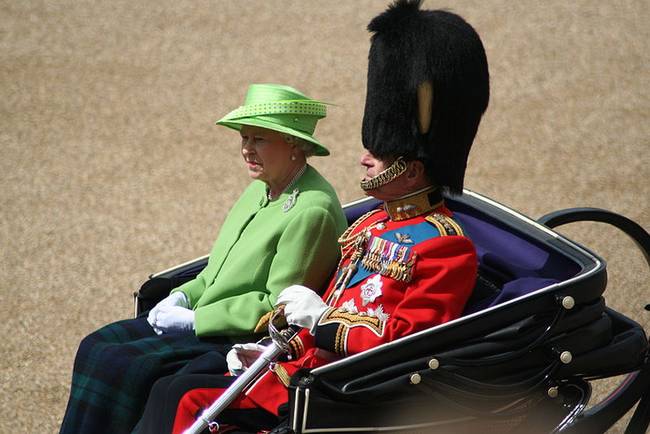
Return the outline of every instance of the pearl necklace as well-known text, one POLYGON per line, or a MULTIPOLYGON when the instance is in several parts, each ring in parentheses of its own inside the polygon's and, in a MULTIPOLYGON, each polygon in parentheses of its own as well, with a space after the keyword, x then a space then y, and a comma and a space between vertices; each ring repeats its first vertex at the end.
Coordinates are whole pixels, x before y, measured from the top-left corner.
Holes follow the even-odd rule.
MULTIPOLYGON (((304 174, 305 170, 306 170, 307 164, 304 164, 300 169, 294 176, 288 184, 283 191, 283 192, 289 190, 298 179, 304 174)), ((269 201, 273 200, 273 196, 271 194, 270 189, 267 194, 267 198, 269 201)))

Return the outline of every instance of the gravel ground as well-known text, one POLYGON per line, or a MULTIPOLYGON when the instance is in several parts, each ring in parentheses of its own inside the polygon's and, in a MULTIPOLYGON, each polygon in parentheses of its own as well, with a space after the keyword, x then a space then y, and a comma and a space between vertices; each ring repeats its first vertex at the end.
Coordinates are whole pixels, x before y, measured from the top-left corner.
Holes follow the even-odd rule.
MULTIPOLYGON (((150 273, 207 253, 227 210, 248 182, 237 152, 238 140, 233 132, 213 125, 216 119, 241 103, 249 82, 284 82, 334 105, 316 133, 331 149, 332 156, 312 162, 333 183, 344 202, 360 197, 358 161, 369 38, 364 26, 387 5, 385 1, 155 1, 0 1, 0 271, 2 356, 0 360, 0 433, 56 432, 66 403, 74 354, 80 338, 103 324, 132 315, 131 294, 150 273)), ((492 97, 472 153, 466 186, 534 217, 568 206, 596 206, 619 212, 650 228, 650 160, 650 9, 645 1, 436 1, 424 2, 430 8, 448 8, 464 16, 482 36, 490 61, 492 97)), ((641 312, 648 299, 648 268, 630 240, 596 223, 566 229, 565 233, 604 256, 609 262, 610 282, 606 295, 608 303, 648 326, 650 314, 641 312)))

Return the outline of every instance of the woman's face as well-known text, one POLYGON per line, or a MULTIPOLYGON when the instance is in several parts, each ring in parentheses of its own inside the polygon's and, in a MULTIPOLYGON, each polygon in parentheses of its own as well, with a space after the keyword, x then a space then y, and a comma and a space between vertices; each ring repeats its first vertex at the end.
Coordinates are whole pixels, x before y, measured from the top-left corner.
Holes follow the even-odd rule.
POLYGON ((247 167, 248 173, 251 178, 260 180, 272 186, 286 181, 286 178, 291 176, 294 164, 291 158, 295 145, 287 143, 283 134, 275 131, 253 126, 242 126, 240 131, 241 137, 241 152, 247 167))

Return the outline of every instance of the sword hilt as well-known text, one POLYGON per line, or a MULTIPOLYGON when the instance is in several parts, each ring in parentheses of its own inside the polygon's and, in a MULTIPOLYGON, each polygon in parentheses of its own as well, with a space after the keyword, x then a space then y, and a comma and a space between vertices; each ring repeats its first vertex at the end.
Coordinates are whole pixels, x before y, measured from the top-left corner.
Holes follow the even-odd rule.
MULTIPOLYGON (((284 319, 284 305, 278 305, 274 310, 269 321, 268 326, 269 334, 274 343, 284 350, 286 353, 290 352, 290 346, 289 342, 294 338, 300 329, 300 327, 293 325, 288 325, 288 327, 279 330, 275 325, 276 321, 279 322, 280 318, 284 319)), ((286 325, 286 321, 283 321, 286 325)))

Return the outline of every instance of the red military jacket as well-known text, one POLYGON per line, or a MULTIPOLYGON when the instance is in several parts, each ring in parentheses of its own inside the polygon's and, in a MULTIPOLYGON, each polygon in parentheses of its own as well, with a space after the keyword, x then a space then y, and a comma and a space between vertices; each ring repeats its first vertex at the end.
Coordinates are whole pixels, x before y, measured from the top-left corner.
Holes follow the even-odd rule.
POLYGON ((384 209, 372 211, 355 222, 341 238, 342 258, 337 271, 323 297, 330 307, 321 317, 312 335, 304 328, 291 343, 293 360, 278 364, 273 372, 269 371, 248 390, 247 395, 260 406, 277 415, 278 406, 288 401, 287 385, 290 376, 300 368, 314 368, 346 355, 351 355, 451 320, 460 316, 474 286, 477 270, 477 259, 473 245, 453 219, 449 210, 442 205, 426 213, 403 220, 389 218, 389 214, 384 209))

